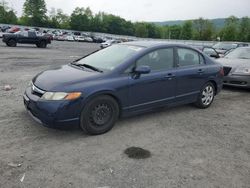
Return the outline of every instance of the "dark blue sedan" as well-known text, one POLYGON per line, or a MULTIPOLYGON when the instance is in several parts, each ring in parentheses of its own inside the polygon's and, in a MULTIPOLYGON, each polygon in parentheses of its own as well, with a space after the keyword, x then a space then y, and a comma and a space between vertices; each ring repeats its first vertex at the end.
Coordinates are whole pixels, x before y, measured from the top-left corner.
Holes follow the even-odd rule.
POLYGON ((24 103, 28 111, 36 120, 49 127, 60 127, 66 125, 79 125, 87 134, 101 134, 107 132, 112 128, 119 117, 133 115, 155 109, 159 107, 193 103, 200 108, 207 108, 212 104, 215 95, 219 93, 222 87, 223 68, 201 52, 188 46, 173 44, 154 42, 130 42, 128 43, 118 44, 96 52, 82 58, 72 63, 50 70, 44 71, 33 78, 32 83, 26 90, 24 94, 24 103))

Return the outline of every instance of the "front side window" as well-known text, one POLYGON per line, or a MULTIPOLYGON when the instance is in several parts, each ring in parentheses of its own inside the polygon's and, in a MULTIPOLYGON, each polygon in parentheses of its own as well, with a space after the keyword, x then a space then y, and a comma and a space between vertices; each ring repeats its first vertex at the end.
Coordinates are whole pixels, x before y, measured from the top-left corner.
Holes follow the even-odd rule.
POLYGON ((177 51, 179 62, 179 66, 181 67, 190 66, 199 65, 204 63, 204 59, 200 56, 198 52, 195 51, 190 49, 181 48, 180 47, 177 51))
POLYGON ((23 37, 28 37, 28 32, 26 31, 19 31, 14 34, 17 34, 23 37))
POLYGON ((174 67, 174 53, 173 48, 165 48, 167 49, 162 49, 156 50, 145 55, 136 62, 136 66, 149 66, 151 69, 151 71, 158 71, 163 70, 170 69, 174 67))

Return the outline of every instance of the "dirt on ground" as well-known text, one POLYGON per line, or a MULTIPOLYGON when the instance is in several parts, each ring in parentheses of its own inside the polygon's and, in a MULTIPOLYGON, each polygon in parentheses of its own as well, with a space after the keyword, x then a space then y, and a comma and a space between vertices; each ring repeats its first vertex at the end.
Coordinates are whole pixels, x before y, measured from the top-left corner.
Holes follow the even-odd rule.
POLYGON ((99 44, 70 42, 58 42, 54 41, 47 49, 40 49, 30 45, 19 45, 15 48, 11 48, 0 42, 0 188, 27 187, 35 188, 42 187, 55 187, 65 188, 74 187, 95 188, 99 187, 114 188, 142 188, 146 187, 159 188, 186 187, 193 188, 197 187, 226 188, 250 188, 250 90, 226 88, 216 97, 212 106, 204 110, 198 109, 191 105, 186 105, 119 120, 114 128, 108 133, 98 136, 87 136, 78 128, 64 130, 48 129, 35 122, 27 113, 23 104, 22 96, 27 85, 36 74, 44 70, 68 63, 99 48, 99 44), (140 148, 139 152, 146 151, 147 157, 141 157, 130 158, 135 148, 140 148))

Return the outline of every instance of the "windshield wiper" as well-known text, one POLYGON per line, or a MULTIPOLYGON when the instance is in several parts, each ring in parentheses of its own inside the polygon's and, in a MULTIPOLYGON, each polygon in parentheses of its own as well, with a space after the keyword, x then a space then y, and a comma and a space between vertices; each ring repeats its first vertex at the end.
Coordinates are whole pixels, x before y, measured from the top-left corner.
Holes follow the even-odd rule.
POLYGON ((103 72, 103 71, 93 66, 86 64, 81 64, 81 66, 83 66, 87 68, 91 69, 98 72, 103 72))
POLYGON ((92 70, 99 72, 101 72, 102 74, 103 71, 93 66, 86 64, 81 64, 73 62, 73 63, 70 64, 80 67, 85 67, 92 70))

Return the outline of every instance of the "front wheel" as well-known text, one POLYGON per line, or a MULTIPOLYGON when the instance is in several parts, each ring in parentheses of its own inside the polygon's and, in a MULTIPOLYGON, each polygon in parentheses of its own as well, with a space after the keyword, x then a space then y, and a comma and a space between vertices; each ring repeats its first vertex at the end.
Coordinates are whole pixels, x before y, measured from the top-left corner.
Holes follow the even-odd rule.
POLYGON ((10 39, 6 44, 8 45, 6 46, 12 47, 16 47, 17 43, 14 39, 10 39))
POLYGON ((85 133, 93 135, 97 135, 105 133, 112 129, 119 115, 119 107, 115 99, 109 96, 103 95, 105 96, 100 96, 93 99, 86 104, 81 114, 80 126, 85 133))
POLYGON ((201 90, 201 91, 195 104, 198 108, 200 108, 204 109, 209 107, 212 103, 214 99, 215 93, 215 89, 214 85, 210 82, 206 83, 208 84, 205 84, 201 90))

